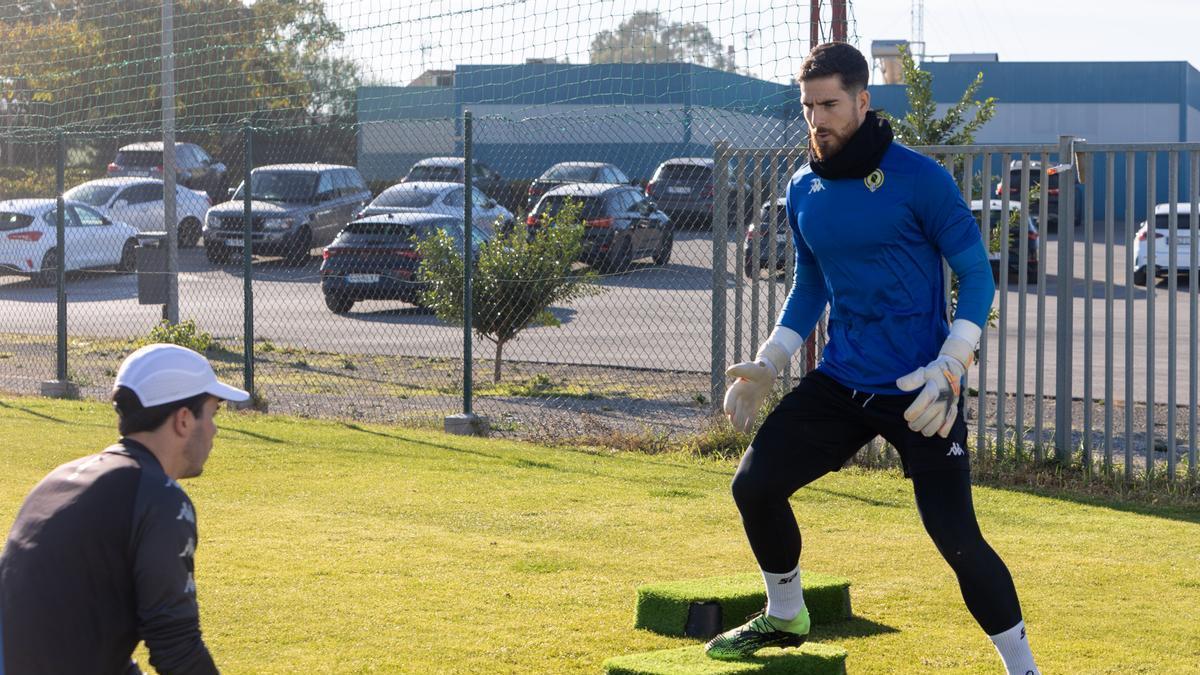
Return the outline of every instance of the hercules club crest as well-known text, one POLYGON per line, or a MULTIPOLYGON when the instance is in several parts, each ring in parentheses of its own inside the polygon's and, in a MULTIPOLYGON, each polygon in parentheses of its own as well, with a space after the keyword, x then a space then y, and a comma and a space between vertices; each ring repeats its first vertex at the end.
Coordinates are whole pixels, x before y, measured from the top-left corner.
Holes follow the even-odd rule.
POLYGON ((865 185, 871 192, 875 192, 877 190, 883 185, 885 178, 884 173, 879 169, 877 169, 863 179, 865 185))

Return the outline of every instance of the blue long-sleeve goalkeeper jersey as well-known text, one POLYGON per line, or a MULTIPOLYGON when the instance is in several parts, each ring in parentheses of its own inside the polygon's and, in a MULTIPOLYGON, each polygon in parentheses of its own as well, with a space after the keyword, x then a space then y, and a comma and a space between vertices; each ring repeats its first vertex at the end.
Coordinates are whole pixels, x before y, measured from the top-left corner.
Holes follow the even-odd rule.
POLYGON ((877 171, 864 179, 822 179, 805 166, 793 176, 787 191, 786 210, 796 251, 795 281, 777 323, 807 336, 828 303, 828 340, 818 369, 846 386, 871 393, 897 394, 896 379, 933 360, 949 332, 941 257, 945 257, 960 280, 956 317, 984 327, 996 291, 978 226, 952 177, 936 162, 893 141, 885 153, 877 171))

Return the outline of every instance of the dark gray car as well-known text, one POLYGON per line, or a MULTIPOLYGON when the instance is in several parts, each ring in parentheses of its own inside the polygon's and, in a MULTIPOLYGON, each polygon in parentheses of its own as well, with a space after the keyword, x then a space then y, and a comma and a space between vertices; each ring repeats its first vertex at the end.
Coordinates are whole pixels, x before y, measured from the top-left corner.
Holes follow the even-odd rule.
MULTIPOLYGON (((322 164, 283 164, 255 168, 251 175, 252 253, 282 256, 288 264, 299 265, 307 263, 312 247, 329 245, 341 230, 371 200, 371 194, 357 169, 346 166, 322 164)), ((243 185, 234 190, 230 200, 212 207, 206 215, 204 229, 205 250, 209 261, 218 264, 226 262, 235 251, 240 252, 244 246, 243 185)))
POLYGON ((747 277, 757 277, 761 271, 770 267, 771 263, 772 247, 774 251, 776 270, 783 270, 791 253, 788 241, 791 234, 785 211, 786 197, 779 197, 773 205, 764 203, 757 218, 747 226, 746 238, 743 243, 744 271, 747 277), (757 241, 757 260, 755 259, 754 245, 757 241))
MULTIPOLYGON (((715 163, 712 158, 695 157, 670 159, 660 164, 646 185, 646 195, 655 200, 659 208, 667 214, 677 226, 710 226, 715 209, 716 183, 713 176, 715 163)), ((728 187, 727 212, 731 223, 736 221, 737 195, 737 182, 731 168, 725 179, 728 187)), ((752 186, 746 182, 743 186, 744 215, 747 222, 753 218, 753 203, 752 186)))
MULTIPOLYGON (((220 198, 226 184, 227 169, 224 164, 215 160, 197 144, 178 142, 175 146, 176 178, 178 184, 194 190, 205 192, 214 201, 220 198)), ((113 161, 107 168, 107 176, 112 177, 147 177, 163 179, 163 144, 160 140, 126 145, 119 149, 113 161)))

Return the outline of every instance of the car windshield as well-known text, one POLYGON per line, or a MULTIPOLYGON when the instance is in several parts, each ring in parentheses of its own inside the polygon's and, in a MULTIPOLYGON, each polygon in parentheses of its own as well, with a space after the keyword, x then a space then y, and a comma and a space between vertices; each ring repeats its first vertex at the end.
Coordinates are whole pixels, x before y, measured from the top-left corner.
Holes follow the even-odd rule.
POLYGON ((104 206, 121 187, 114 185, 84 184, 68 190, 64 194, 64 199, 81 202, 93 206, 104 206))
POLYGON ((559 165, 548 170, 543 177, 548 180, 576 182, 589 182, 593 180, 598 171, 596 167, 572 165, 559 165))
POLYGON ((431 205, 439 193, 434 191, 424 190, 401 184, 388 189, 379 195, 369 206, 407 208, 423 208, 431 205))
POLYGON ((435 181, 454 182, 458 180, 458 167, 452 166, 443 166, 417 165, 412 167, 407 178, 408 181, 435 181))
POLYGON ((4 212, 0 212, 0 231, 16 230, 28 227, 32 224, 34 217, 23 213, 4 212))
POLYGON ((705 181, 710 180, 712 173, 712 168, 703 165, 689 164, 669 164, 662 167, 660 174, 660 180, 699 181, 705 181))
MULTIPOLYGON (((1155 228, 1162 230, 1169 230, 1169 214, 1160 214, 1155 216, 1155 228)), ((1188 214, 1176 213, 1177 223, 1177 229, 1184 230, 1190 229, 1190 217, 1188 214)))
MULTIPOLYGON (((251 177, 251 198, 264 201, 297 202, 308 201, 312 199, 317 178, 314 173, 280 172, 254 172, 251 177)), ((239 187, 233 198, 235 200, 244 199, 243 186, 239 187)))
POLYGON ((601 217, 603 210, 603 200, 597 197, 561 196, 555 196, 545 197, 537 208, 538 215, 545 217, 554 217, 568 201, 575 201, 580 203, 582 207, 582 218, 586 220, 601 217))

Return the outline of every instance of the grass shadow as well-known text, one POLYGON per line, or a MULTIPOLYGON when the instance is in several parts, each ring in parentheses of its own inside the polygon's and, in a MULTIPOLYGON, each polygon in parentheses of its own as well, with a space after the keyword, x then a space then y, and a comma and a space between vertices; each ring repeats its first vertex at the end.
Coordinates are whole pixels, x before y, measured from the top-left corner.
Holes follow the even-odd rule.
POLYGON ((816 625, 811 629, 810 638, 821 641, 834 641, 838 639, 871 637, 879 635, 898 633, 899 629, 866 618, 853 616, 849 619, 835 623, 816 625))

